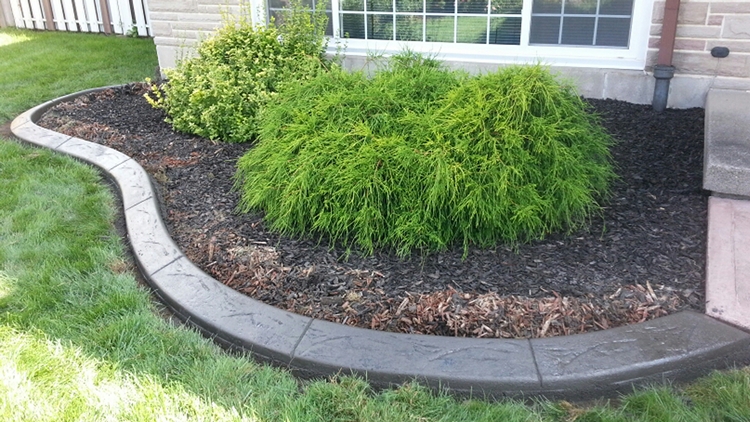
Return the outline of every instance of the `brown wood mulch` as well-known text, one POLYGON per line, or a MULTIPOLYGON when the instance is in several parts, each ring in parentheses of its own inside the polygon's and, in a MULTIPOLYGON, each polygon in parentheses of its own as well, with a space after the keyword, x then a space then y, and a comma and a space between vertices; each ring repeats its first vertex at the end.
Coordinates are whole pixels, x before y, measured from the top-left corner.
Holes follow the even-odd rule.
POLYGON ((471 337, 527 338, 557 336, 595 331, 649 320, 685 309, 702 311, 706 229, 706 194, 701 190, 703 109, 671 110, 656 115, 648 106, 609 100, 589 101, 617 142, 613 154, 620 178, 601 216, 592 217, 590 227, 567 236, 557 235, 513 249, 502 245, 490 250, 472 249, 464 260, 460 248, 436 254, 416 255, 404 260, 385 250, 366 257, 341 245, 328 245, 325 239, 299 239, 280 236, 267 229, 260 214, 239 215, 234 212, 238 196, 231 188, 235 162, 251 145, 222 144, 172 131, 162 113, 149 107, 142 97, 144 86, 137 84, 87 95, 54 108, 43 117, 39 124, 69 135, 105 144, 135 158, 149 171, 163 197, 169 231, 186 255, 207 273, 236 290, 277 307, 308 316, 365 328, 398 332, 471 337))

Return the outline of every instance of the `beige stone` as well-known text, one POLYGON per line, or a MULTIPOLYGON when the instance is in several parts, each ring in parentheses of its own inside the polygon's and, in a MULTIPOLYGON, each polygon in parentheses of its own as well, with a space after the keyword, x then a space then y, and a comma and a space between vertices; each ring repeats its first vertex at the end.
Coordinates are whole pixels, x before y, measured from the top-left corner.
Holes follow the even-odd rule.
POLYGON ((197 2, 196 0, 149 0, 149 10, 152 12, 164 12, 168 11, 183 12, 188 12, 196 10, 197 2))
POLYGON ((680 7, 678 17, 678 24, 705 24, 708 13, 709 3, 703 2, 697 3, 683 3, 680 7))
POLYGON ((670 108, 681 108, 704 107, 705 103, 706 95, 713 82, 714 77, 687 75, 681 75, 677 74, 670 82, 670 86, 667 106, 670 108))
POLYGON ((655 25, 651 25, 650 31, 650 35, 655 36, 660 36, 661 34, 662 29, 662 25, 658 24, 659 25, 653 24, 655 25))
POLYGON ((191 22, 181 21, 173 23, 172 31, 176 32, 184 30, 205 31, 213 31, 222 25, 221 22, 191 22))
POLYGON ((719 38, 721 34, 721 28, 716 26, 694 25, 678 25, 676 32, 676 36, 680 38, 719 38))
POLYGON ((653 6, 652 23, 661 23, 663 22, 664 14, 664 10, 666 2, 664 1, 655 1, 653 6))
POLYGON ((725 15, 709 15, 707 22, 707 25, 717 25, 719 26, 723 24, 724 16, 725 15))
POLYGON ((750 55, 740 54, 731 54, 725 58, 715 58, 711 56, 709 52, 701 52, 675 51, 673 58, 673 63, 677 73, 684 74, 739 77, 750 77, 750 69, 748 59, 750 55))
POLYGON ((713 48, 718 46, 725 47, 729 48, 730 54, 737 53, 750 53, 750 40, 733 40, 731 41, 723 39, 724 40, 711 40, 707 42, 706 50, 709 50, 713 48))
POLYGON ((640 71, 613 70, 606 73, 604 92, 603 98, 609 98, 637 104, 648 104, 652 102, 655 79, 646 72, 640 71))
POLYGON ((177 21, 179 14, 174 12, 161 12, 150 10, 149 16, 151 21, 177 21))
POLYGON ((600 69, 590 68, 562 67, 553 67, 552 71, 560 75, 564 80, 566 79, 575 84, 579 94, 587 98, 602 98, 604 91, 604 87, 606 72, 600 69))
POLYGON ((746 16, 738 15, 734 16, 728 15, 725 18, 722 34, 721 34, 723 38, 738 39, 750 39, 750 15, 746 16))
POLYGON ((152 30, 155 37, 168 37, 172 35, 172 27, 170 23, 161 21, 151 20, 151 26, 152 30))
POLYGON ((740 13, 750 13, 750 2, 718 2, 714 1, 711 5, 710 10, 711 13, 721 13, 725 14, 740 13))

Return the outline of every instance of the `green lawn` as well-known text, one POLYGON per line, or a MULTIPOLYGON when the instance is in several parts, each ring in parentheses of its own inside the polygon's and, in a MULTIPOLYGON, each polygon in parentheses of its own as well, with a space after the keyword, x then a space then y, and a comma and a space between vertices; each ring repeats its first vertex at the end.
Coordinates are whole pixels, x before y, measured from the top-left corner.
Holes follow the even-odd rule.
MULTIPOLYGON (((196 333, 163 320, 146 290, 139 287, 127 261, 123 244, 113 228, 114 199, 97 172, 73 160, 6 140, 0 140, 0 421, 151 421, 155 420, 344 421, 746 421, 750 419, 750 371, 745 369, 715 374, 683 389, 662 388, 643 391, 609 404, 582 408, 563 403, 540 402, 530 405, 513 402, 458 401, 444 395, 437 396, 413 384, 375 394, 364 381, 347 377, 301 384, 285 371, 254 363, 249 358, 227 354, 196 333)), ((0 124, 39 102, 84 88, 144 79, 155 71, 155 51, 150 40, 70 34, 0 30, 0 124)))

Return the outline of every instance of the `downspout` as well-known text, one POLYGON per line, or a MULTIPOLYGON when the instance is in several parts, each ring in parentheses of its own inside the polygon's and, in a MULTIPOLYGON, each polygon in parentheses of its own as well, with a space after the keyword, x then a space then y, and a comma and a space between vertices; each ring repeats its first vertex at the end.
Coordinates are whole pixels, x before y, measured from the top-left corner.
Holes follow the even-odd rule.
POLYGON ((655 86, 652 105, 655 112, 661 112, 666 109, 668 97, 670 81, 674 75, 675 69, 672 62, 680 2, 680 0, 666 0, 663 22, 658 54, 657 63, 654 68, 655 86))

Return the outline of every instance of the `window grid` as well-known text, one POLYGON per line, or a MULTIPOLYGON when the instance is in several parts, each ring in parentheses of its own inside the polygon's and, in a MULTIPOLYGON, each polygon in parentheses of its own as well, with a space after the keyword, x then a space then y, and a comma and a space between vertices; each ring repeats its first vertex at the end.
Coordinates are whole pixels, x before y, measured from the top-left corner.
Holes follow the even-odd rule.
MULTIPOLYGON (((430 42, 428 38, 428 18, 452 18, 453 28, 451 40, 438 42, 451 42, 455 44, 478 44, 493 45, 506 43, 490 43, 492 19, 509 18, 521 19, 518 29, 521 33, 526 19, 538 17, 558 18, 560 22, 557 35, 557 45, 581 45, 598 46, 597 37, 600 25, 600 19, 633 20, 632 9, 630 14, 601 14, 601 0, 597 0, 595 13, 566 13, 566 4, 571 0, 561 0, 560 13, 536 13, 532 11, 528 15, 522 12, 509 14, 492 13, 492 0, 487 0, 486 7, 486 13, 471 13, 459 12, 459 1, 453 1, 453 12, 428 12, 428 0, 422 0, 421 12, 398 11, 397 0, 391 0, 392 11, 382 11, 372 10, 372 0, 362 0, 362 10, 342 10, 339 0, 331 0, 332 5, 325 10, 331 20, 337 19, 337 23, 333 25, 329 23, 328 35, 334 35, 335 31, 343 26, 343 19, 345 15, 363 17, 362 28, 363 32, 362 37, 352 39, 373 40, 389 40, 381 38, 371 38, 370 16, 391 16, 391 40, 404 41, 430 42), (592 38, 590 44, 578 44, 564 43, 563 37, 565 28, 565 21, 572 18, 588 18, 594 20, 592 38), (470 18, 485 18, 485 32, 483 42, 460 42, 459 37, 459 21, 461 17, 470 18), (421 40, 399 40, 399 16, 406 17, 421 17, 421 40)), ((286 8, 266 6, 267 12, 266 16, 267 20, 286 8)), ((518 33, 519 41, 513 45, 521 45, 520 38, 527 38, 528 34, 518 33)), ((529 42, 529 45, 555 45, 555 43, 549 43, 529 42)), ((315 11, 317 1, 311 1, 312 10, 315 11)), ((343 33, 336 33, 335 36, 343 36, 343 33)), ((608 44, 600 44, 607 47, 614 47, 608 44)))

